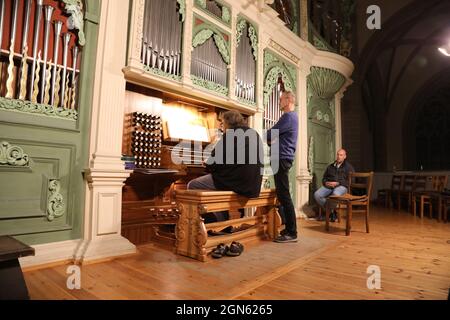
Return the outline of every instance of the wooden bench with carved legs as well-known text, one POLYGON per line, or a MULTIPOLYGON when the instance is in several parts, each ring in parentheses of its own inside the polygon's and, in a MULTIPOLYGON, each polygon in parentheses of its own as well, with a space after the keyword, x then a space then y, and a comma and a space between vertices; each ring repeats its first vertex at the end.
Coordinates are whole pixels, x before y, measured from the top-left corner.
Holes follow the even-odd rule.
POLYGON ((273 239, 279 235, 281 224, 281 218, 277 209, 277 199, 275 190, 263 190, 258 198, 251 199, 240 196, 233 192, 223 191, 183 190, 176 190, 176 198, 180 213, 179 219, 176 228, 176 253, 181 255, 190 257, 205 262, 209 253, 218 245, 222 243, 229 244, 234 241, 246 242, 256 239, 273 239), (228 210, 230 219, 226 221, 205 224, 202 215, 211 212, 219 212, 228 210), (207 231, 213 231, 217 232, 229 227, 239 227, 243 225, 249 225, 249 228, 229 234, 216 236, 210 236, 207 231), (253 216, 241 218, 237 211, 242 208, 257 208, 253 216))

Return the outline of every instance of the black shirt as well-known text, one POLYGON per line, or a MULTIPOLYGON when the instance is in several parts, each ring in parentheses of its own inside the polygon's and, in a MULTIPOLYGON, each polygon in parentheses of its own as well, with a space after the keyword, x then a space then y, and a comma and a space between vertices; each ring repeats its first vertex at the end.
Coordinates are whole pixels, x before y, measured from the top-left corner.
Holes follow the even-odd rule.
POLYGON ((323 177, 323 182, 322 180, 324 187, 326 182, 338 182, 340 186, 343 186, 347 188, 349 187, 349 176, 350 172, 354 172, 355 171, 353 167, 349 162, 345 161, 338 167, 337 162, 333 162, 335 163, 329 165, 326 170, 323 177))
POLYGON ((238 194, 250 198, 256 198, 260 194, 263 175, 263 146, 261 138, 255 130, 247 127, 240 127, 233 130, 227 130, 216 145, 207 162, 207 169, 212 175, 216 190, 233 191, 238 194), (228 153, 227 155, 227 144, 229 140, 228 153))

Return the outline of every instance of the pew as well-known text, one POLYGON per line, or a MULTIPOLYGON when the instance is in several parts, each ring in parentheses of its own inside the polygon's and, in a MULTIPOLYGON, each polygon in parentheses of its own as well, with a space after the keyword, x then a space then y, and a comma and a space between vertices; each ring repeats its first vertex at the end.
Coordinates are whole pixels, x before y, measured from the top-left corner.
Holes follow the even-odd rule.
POLYGON ((175 250, 177 254, 193 258, 205 262, 213 248, 222 243, 229 245, 232 241, 247 242, 258 239, 272 240, 279 235, 282 222, 277 209, 277 199, 275 190, 262 190, 259 197, 250 199, 240 196, 233 192, 225 191, 181 190, 175 190, 176 198, 180 215, 176 227, 176 243, 175 250), (213 223, 205 223, 202 216, 208 212, 228 211, 230 215, 230 220, 213 223), (246 229, 229 234, 211 236, 211 232, 218 232, 228 227, 238 228, 244 225, 249 225, 246 229), (257 208, 253 216, 241 217, 237 213, 240 208, 257 208))

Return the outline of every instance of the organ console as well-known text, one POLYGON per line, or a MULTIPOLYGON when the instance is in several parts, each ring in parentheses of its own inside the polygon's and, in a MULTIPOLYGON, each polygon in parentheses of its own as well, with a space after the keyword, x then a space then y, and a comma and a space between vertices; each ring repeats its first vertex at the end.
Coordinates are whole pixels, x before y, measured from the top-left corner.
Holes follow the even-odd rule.
POLYGON ((185 189, 188 182, 207 173, 201 162, 209 157, 211 149, 207 147, 219 139, 220 135, 221 114, 226 111, 219 107, 193 101, 165 92, 156 91, 131 84, 127 84, 127 104, 124 119, 123 159, 127 168, 134 170, 123 189, 122 227, 122 235, 135 244, 140 244, 152 241, 156 241, 163 244, 174 245, 175 239, 174 230, 178 217, 178 210, 174 196, 175 190, 185 189))

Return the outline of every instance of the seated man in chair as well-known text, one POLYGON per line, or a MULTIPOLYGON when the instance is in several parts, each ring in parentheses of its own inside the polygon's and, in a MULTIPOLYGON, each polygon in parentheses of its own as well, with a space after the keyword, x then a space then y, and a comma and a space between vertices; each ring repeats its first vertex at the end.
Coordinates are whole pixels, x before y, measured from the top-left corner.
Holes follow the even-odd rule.
MULTIPOLYGON (((263 147, 261 138, 256 131, 250 128, 245 124, 244 119, 240 113, 236 111, 228 111, 223 116, 223 125, 224 133, 221 139, 217 143, 209 158, 206 162, 206 169, 210 172, 209 174, 190 181, 187 186, 187 190, 209 190, 232 191, 248 198, 255 198, 259 197, 261 189, 263 174, 263 147)), ((223 221, 228 219, 228 214, 223 212, 218 212, 211 216, 205 217, 205 222, 210 222, 223 221)))
MULTIPOLYGON (((346 150, 342 149, 337 152, 337 156, 336 161, 328 166, 324 174, 322 184, 323 182, 323 186, 315 192, 314 196, 316 201, 319 206, 323 208, 322 212, 325 212, 325 208, 328 196, 335 195, 340 196, 345 194, 348 192, 349 174, 354 171, 353 166, 346 160, 347 156, 346 150)), ((330 221, 335 223, 337 216, 336 211, 332 208, 332 212, 330 216, 330 221)), ((324 220, 323 216, 319 216, 319 220, 324 220)))

